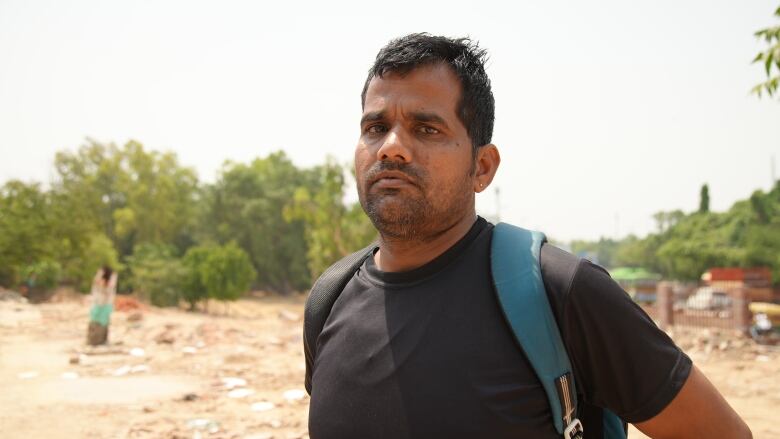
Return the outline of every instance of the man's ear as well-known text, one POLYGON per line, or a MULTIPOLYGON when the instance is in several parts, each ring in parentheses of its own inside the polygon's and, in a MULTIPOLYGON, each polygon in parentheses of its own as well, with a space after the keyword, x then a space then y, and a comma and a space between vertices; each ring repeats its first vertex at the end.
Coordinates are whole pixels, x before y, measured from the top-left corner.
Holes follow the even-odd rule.
POLYGON ((497 147, 493 144, 487 144, 480 147, 476 152, 474 178, 473 176, 474 186, 474 191, 478 193, 486 189, 492 181, 500 164, 501 158, 497 147))

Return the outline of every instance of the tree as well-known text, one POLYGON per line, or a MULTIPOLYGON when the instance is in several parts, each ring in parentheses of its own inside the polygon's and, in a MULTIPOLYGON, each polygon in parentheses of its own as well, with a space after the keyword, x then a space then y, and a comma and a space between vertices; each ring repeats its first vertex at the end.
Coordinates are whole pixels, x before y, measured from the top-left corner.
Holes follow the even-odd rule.
POLYGON ((172 243, 181 251, 192 243, 191 233, 195 222, 195 205, 197 194, 197 178, 193 170, 179 165, 174 153, 147 152, 139 142, 129 141, 121 149, 113 144, 104 145, 93 140, 89 141, 75 152, 58 152, 55 158, 56 179, 53 191, 66 209, 71 220, 101 232, 110 239, 122 258, 130 255, 137 244, 149 243, 172 243))
POLYGON ((709 212, 710 199, 708 185, 704 184, 701 188, 700 193, 700 199, 698 213, 705 213, 709 212))
POLYGON ((17 180, 13 180, 8 182, 0 188, 0 283, 8 286, 17 285, 21 278, 23 268, 41 260, 54 257, 54 249, 52 243, 55 239, 50 212, 51 199, 46 193, 42 191, 39 184, 27 184, 17 180))
MULTIPOLYGON (((780 25, 770 27, 760 30, 755 33, 756 37, 765 41, 769 46, 766 50, 757 54, 752 63, 763 63, 764 68, 767 80, 753 87, 752 92, 761 97, 764 92, 771 97, 775 94, 780 86, 780 25)), ((775 17, 780 18, 780 6, 774 12, 775 17)))
POLYGON ((311 172, 314 177, 314 183, 307 187, 298 187, 292 201, 285 210, 285 217, 290 221, 301 220, 305 226, 305 233, 308 249, 307 253, 308 267, 313 280, 329 266, 341 258, 369 244, 376 236, 374 229, 358 204, 354 204, 348 207, 344 205, 344 169, 329 157, 325 165, 314 168, 311 172))
POLYGON ((149 300, 153 305, 165 307, 178 305, 185 282, 187 273, 181 262, 175 255, 175 247, 170 245, 145 243, 138 246, 128 259, 131 272, 131 282, 134 290, 138 292, 149 300))
POLYGON ((247 253, 257 274, 257 283, 264 288, 283 293, 308 288, 310 279, 306 263, 306 243, 304 235, 304 225, 302 221, 286 221, 283 215, 284 207, 293 199, 296 189, 307 184, 308 174, 296 168, 282 151, 255 160, 248 164, 226 163, 217 182, 206 190, 205 201, 207 205, 203 224, 206 230, 201 233, 204 241, 211 239, 222 245, 233 241, 247 253))
POLYGON ((252 281, 256 275, 248 255, 233 242, 223 246, 213 248, 206 259, 206 265, 202 273, 202 279, 208 293, 208 297, 224 301, 233 301, 238 299, 242 294, 248 290, 252 281))

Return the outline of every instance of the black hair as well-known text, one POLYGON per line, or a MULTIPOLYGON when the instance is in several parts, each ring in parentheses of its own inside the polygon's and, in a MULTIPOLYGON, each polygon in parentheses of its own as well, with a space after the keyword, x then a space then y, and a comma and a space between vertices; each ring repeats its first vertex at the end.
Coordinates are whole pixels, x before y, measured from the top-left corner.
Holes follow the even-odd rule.
POLYGON ((495 113, 495 103, 489 78, 485 70, 485 64, 488 58, 486 50, 479 48, 478 44, 467 37, 454 39, 441 36, 433 36, 427 33, 414 33, 392 40, 378 52, 376 59, 369 72, 361 94, 361 103, 364 108, 366 95, 369 84, 374 77, 381 77, 389 72, 404 75, 421 66, 439 63, 444 63, 449 66, 461 82, 461 94, 457 109, 458 117, 465 127, 472 142, 474 154, 478 148, 491 142, 495 113))
POLYGON ((109 282, 113 272, 112 268, 108 265, 104 265, 102 268, 102 277, 105 282, 109 282))

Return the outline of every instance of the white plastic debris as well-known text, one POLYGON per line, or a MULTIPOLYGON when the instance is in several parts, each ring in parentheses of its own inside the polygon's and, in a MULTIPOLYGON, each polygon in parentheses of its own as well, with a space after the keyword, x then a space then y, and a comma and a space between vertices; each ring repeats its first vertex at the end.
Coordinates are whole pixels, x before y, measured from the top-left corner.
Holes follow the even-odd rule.
POLYGON ((182 349, 182 351, 183 353, 188 354, 193 354, 197 353, 197 348, 191 346, 187 346, 182 349))
POLYGON ((78 373, 74 372, 65 372, 61 374, 62 379, 70 380, 74 380, 79 378, 79 377, 78 373))
POLYGON ((149 371, 149 367, 146 365, 142 365, 144 364, 140 365, 137 365, 132 367, 130 370, 131 373, 138 373, 147 372, 149 371))
POLYGON ((283 397, 288 401, 298 401, 302 400, 305 396, 305 391, 298 389, 291 389, 293 390, 288 390, 283 393, 283 397))
POLYGON ((131 349, 130 348, 129 355, 137 357, 141 357, 145 356, 145 350, 141 348, 136 347, 131 349))
POLYGON ((199 418, 197 419, 193 419, 187 422, 187 428, 198 431, 205 431, 212 434, 219 432, 219 424, 211 419, 199 418))
POLYGON ((38 377, 39 373, 36 371, 29 371, 25 372, 22 372, 17 375, 19 379, 33 379, 38 377))
POLYGON ((241 388, 237 388, 239 389, 230 390, 232 391, 228 392, 228 397, 233 398, 243 398, 250 395, 254 393, 254 391, 249 389, 241 388))
POLYGON ((112 374, 115 376, 122 376, 128 374, 131 370, 131 366, 127 365, 122 366, 118 368, 119 369, 114 370, 112 374))
POLYGON ((251 406, 251 410, 255 412, 262 412, 269 411, 275 408, 275 404, 271 402, 265 401, 260 401, 262 402, 257 402, 252 404, 251 406))
POLYGON ((247 385, 247 381, 245 379, 234 377, 223 377, 222 380, 223 384, 226 389, 233 389, 239 387, 243 387, 247 385))

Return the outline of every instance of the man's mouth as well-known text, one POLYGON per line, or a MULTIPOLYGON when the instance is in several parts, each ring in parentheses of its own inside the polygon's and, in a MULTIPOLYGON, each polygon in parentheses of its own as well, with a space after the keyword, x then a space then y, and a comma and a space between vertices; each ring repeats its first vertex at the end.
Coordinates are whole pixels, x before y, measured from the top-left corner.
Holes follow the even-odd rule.
POLYGON ((381 189, 399 189, 404 187, 417 186, 408 175, 399 171, 381 171, 370 180, 370 187, 375 187, 381 189))

